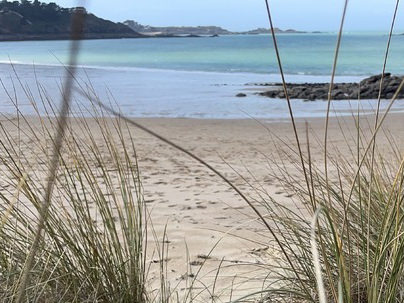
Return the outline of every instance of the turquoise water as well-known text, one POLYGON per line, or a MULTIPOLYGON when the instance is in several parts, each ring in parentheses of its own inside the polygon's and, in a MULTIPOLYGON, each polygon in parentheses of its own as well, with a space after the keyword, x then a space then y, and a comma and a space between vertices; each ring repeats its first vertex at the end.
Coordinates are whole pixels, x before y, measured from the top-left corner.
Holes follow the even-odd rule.
MULTIPOLYGON (((79 78, 82 85, 91 85, 102 100, 116 102, 126 115, 140 117, 232 118, 248 118, 252 116, 258 118, 283 119, 289 116, 285 100, 264 98, 254 94, 263 88, 253 83, 281 81, 270 35, 257 36, 226 36, 215 38, 189 38, 98 40, 83 41, 80 56, 79 78), (236 94, 242 92, 247 94, 247 98, 237 98, 236 94)), ((16 112, 9 96, 13 96, 15 86, 19 104, 27 114, 32 112, 31 102, 40 103, 43 96, 42 88, 57 103, 60 99, 60 89, 65 72, 60 62, 66 63, 69 50, 69 41, 29 41, 25 42, 0 42, 0 78, 9 92, 0 89, 0 112, 16 112), (42 87, 38 91, 38 82, 42 87)), ((336 41, 336 34, 295 34, 291 35, 278 35, 279 46, 287 82, 329 82, 336 41)), ((343 37, 336 81, 341 82, 359 81, 364 77, 381 72, 388 35, 372 34, 348 34, 343 37)), ((404 75, 404 36, 393 36, 387 71, 404 75)), ((305 102, 301 100, 292 100, 295 117, 324 117, 326 110, 326 102, 305 102)), ((356 109, 355 101, 333 101, 332 109, 338 114, 349 115, 352 107, 356 109)), ((375 100, 364 100, 360 102, 364 113, 371 113, 375 106, 375 100)), ((404 101, 398 100, 393 111, 404 111, 404 101)), ((84 102, 76 94, 75 101, 84 102)))
MULTIPOLYGON (((93 66, 113 68, 150 68, 191 71, 238 72, 277 74, 278 69, 271 38, 268 34, 257 36, 224 36, 216 38, 183 38, 149 39, 93 40, 84 42, 81 50, 80 63, 86 66, 93 66)), ((296 75, 330 75, 336 41, 336 34, 293 34, 289 35, 277 35, 284 68, 287 74, 296 75)), ((342 75, 367 75, 380 73, 382 66, 388 36, 383 34, 346 34, 343 38, 337 74, 342 75)), ((6 62, 10 59, 16 63, 59 64, 58 59, 65 63, 68 53, 68 41, 42 41, 40 42, 4 42, 0 44, 0 62, 6 62)), ((388 70, 394 73, 404 73, 404 36, 394 35, 392 41, 390 58, 388 65, 388 70)))

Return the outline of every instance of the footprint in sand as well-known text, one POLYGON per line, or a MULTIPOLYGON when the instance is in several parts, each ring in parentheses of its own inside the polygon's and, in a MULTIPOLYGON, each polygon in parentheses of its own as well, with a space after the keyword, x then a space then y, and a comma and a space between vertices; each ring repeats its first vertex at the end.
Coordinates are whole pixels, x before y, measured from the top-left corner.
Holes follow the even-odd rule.
POLYGON ((212 259, 212 257, 207 255, 201 254, 200 254, 196 256, 198 257, 196 258, 206 260, 212 259))
POLYGON ((203 261, 197 260, 193 260, 195 261, 191 261, 190 264, 192 266, 201 266, 205 263, 203 261))

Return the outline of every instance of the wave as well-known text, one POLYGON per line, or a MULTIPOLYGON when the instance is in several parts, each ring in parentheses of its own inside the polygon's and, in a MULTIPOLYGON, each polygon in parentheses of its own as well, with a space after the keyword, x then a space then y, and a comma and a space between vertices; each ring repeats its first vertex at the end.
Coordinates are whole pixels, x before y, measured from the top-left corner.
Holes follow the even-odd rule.
MULTIPOLYGON (((80 64, 77 68, 85 70, 95 70, 119 72, 135 72, 137 73, 142 72, 146 73, 167 74, 202 75, 210 75, 227 77, 225 76, 235 76, 233 77, 241 76, 254 78, 258 77, 263 79, 263 81, 273 82, 277 82, 281 81, 279 73, 271 72, 244 71, 240 70, 230 70, 226 71, 220 70, 215 71, 211 70, 190 70, 148 67, 116 66, 92 65, 80 64), (267 81, 264 77, 268 77, 267 81)), ((286 80, 289 82, 327 82, 331 79, 329 74, 320 74, 298 71, 299 72, 285 74, 286 80)), ((14 60, 8 61, 4 60, 0 60, 0 65, 16 65, 25 66, 28 68, 38 67, 49 68, 64 68, 67 66, 59 63, 30 63, 14 60)), ((370 76, 370 74, 341 74, 336 76, 336 82, 357 82, 366 77, 370 76)))
MULTIPOLYGON (((22 62, 21 61, 11 60, 10 60, 0 60, 0 64, 26 64, 22 62)), ((26 65, 28 65, 27 63, 26 65)))

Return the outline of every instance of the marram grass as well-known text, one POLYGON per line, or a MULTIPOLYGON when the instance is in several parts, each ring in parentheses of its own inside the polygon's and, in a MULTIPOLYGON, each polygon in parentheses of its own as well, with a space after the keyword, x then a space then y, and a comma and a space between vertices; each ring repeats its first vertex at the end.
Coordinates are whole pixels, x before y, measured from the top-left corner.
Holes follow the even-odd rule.
MULTIPOLYGON (((278 282, 262 292, 246 298, 258 298, 264 302, 381 302, 403 302, 404 295, 404 157, 397 145, 376 147, 373 162, 371 154, 362 154, 371 141, 362 136, 358 147, 352 144, 352 140, 345 142, 352 145, 352 152, 336 152, 327 155, 330 166, 329 178, 327 182, 322 161, 313 161, 308 142, 308 150, 302 158, 308 172, 309 187, 302 181, 304 172, 299 166, 300 156, 291 145, 279 149, 279 155, 296 166, 284 166, 280 157, 267 160, 272 163, 271 174, 288 194, 293 194, 294 207, 287 206, 262 193, 255 203, 260 203, 262 212, 273 225, 285 251, 294 264, 293 269, 284 256, 277 260, 279 267, 273 278, 278 282), (363 164, 359 170, 358 165, 362 159, 363 164), (295 172, 300 169, 300 175, 295 172)), ((384 136, 380 135, 380 142, 394 142, 388 133, 384 136)), ((358 129, 361 134, 367 130, 358 129)), ((272 271, 269 264, 267 270, 272 271)), ((283 255, 280 249, 278 255, 283 255)))
MULTIPOLYGON (((145 250, 144 246, 146 225, 144 204, 135 151, 128 127, 117 119, 107 121, 100 117, 93 121, 99 133, 97 137, 91 132, 86 118, 75 118, 69 123, 64 148, 60 155, 60 167, 55 181, 53 197, 40 248, 35 258, 26 290, 26 299, 31 302, 143 302, 147 301, 145 270, 145 250)), ((44 188, 44 178, 49 165, 49 147, 53 144, 52 135, 56 126, 56 118, 39 118, 41 125, 32 125, 32 120, 20 116, 19 123, 14 119, 3 120, 0 126, 0 161, 1 179, 0 203, 2 211, 0 230, 0 302, 13 302, 34 234, 44 188)))

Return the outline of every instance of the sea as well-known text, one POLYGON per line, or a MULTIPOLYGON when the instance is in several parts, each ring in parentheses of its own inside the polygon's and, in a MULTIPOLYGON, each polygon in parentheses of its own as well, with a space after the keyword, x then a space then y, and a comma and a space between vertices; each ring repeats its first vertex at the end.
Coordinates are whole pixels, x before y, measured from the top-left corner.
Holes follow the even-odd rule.
MULTIPOLYGON (((289 116, 285 100, 262 97, 255 94, 263 89, 260 83, 280 82, 279 68, 271 35, 231 35, 233 36, 182 38, 150 38, 82 41, 80 49, 77 78, 81 86, 95 91, 101 101, 111 104, 129 117, 164 117, 214 119, 228 119, 253 118, 283 120, 289 116), (248 96, 244 98, 235 97, 239 93, 244 93, 248 96)), ((14 113, 16 101, 20 109, 27 114, 33 113, 32 103, 41 104, 45 100, 51 99, 56 103, 60 102, 65 73, 65 66, 68 62, 70 41, 24 41, 20 42, 0 42, 0 113, 14 113)), ((315 34, 278 34, 277 39, 283 68, 287 83, 330 82, 337 38, 336 33, 319 33, 315 34)), ((348 33, 343 35, 336 73, 336 82, 355 82, 382 72, 388 39, 387 33, 348 33)), ((386 71, 399 75, 404 74, 404 35, 395 34, 392 38, 386 71)), ((326 101, 292 100, 292 107, 296 118, 324 117, 326 110, 326 101)), ((332 113, 338 115, 350 115, 359 106, 364 113, 371 114, 376 106, 375 100, 349 101, 332 101, 332 113)), ((82 110, 83 101, 81 96, 74 94, 73 109, 82 110)), ((404 111, 404 101, 398 100, 393 107, 394 112, 404 111)), ((385 99, 381 106, 386 107, 389 101, 385 99)))

